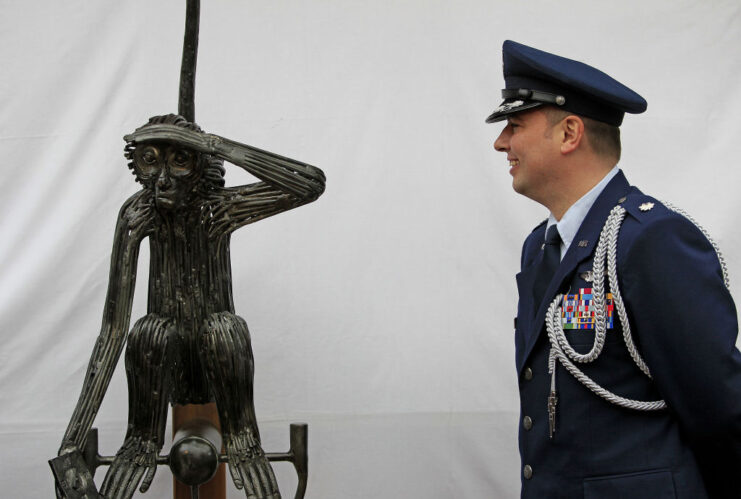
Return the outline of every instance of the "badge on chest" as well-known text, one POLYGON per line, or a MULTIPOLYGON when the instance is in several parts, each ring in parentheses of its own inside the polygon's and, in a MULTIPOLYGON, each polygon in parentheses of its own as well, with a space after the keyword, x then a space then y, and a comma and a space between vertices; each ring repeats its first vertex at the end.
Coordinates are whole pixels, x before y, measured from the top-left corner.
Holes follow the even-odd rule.
MULTIPOLYGON (((562 323, 563 329, 595 329, 595 309, 592 305, 593 296, 592 292, 592 288, 580 288, 578 294, 570 294, 564 295, 561 311, 562 323)), ((613 328, 613 307, 612 293, 606 294, 606 327, 609 329, 613 328)))

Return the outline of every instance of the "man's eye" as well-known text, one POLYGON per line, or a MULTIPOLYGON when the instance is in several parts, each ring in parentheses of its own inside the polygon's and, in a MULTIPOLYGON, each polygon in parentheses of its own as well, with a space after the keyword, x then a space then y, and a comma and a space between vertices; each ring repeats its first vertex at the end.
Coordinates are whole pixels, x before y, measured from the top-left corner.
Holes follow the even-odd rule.
POLYGON ((151 152, 146 152, 142 157, 143 162, 149 165, 156 163, 157 159, 155 155, 151 152))

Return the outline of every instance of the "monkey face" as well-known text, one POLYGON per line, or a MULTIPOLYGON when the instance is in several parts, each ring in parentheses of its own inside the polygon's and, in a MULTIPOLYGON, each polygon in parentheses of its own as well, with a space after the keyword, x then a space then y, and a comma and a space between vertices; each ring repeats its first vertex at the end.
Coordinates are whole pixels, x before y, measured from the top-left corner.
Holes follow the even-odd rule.
POLYGON ((133 162, 136 174, 143 184, 154 190, 156 207, 168 210, 179 209, 186 206, 191 194, 201 178, 201 162, 199 153, 174 143, 164 142, 147 142, 136 145, 133 154, 133 162))

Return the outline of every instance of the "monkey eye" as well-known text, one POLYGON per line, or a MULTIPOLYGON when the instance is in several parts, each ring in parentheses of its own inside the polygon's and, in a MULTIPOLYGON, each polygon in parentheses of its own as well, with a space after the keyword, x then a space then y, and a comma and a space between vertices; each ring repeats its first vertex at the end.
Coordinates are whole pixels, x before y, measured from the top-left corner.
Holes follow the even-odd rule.
POLYGON ((160 156, 160 152, 158 148, 152 145, 146 145, 142 147, 137 147, 135 154, 136 165, 142 175, 147 176, 156 174, 159 169, 160 156))
POLYGON ((171 170, 174 173, 189 173, 193 168, 195 163, 194 159, 194 155, 190 150, 184 149, 175 150, 169 160, 171 170))
POLYGON ((156 163, 157 159, 156 155, 152 152, 150 151, 146 151, 142 156, 142 161, 146 164, 151 165, 156 163))

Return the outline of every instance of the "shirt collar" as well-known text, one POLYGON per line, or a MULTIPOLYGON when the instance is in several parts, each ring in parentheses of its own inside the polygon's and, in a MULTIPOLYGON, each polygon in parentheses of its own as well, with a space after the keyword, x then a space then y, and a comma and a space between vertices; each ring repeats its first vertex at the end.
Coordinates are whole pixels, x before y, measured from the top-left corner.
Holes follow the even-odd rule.
POLYGON ((563 216, 560 221, 556 221, 555 217, 550 213, 547 222, 546 232, 552 225, 556 224, 561 240, 561 259, 565 255, 584 219, 594 203, 609 182, 620 170, 617 165, 605 175, 602 180, 570 207, 563 216))

